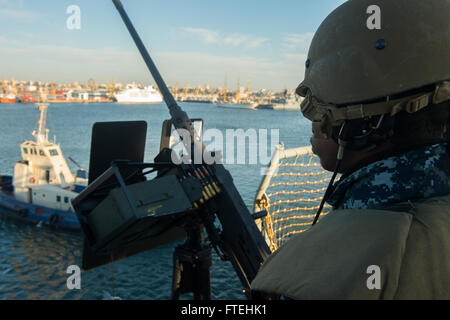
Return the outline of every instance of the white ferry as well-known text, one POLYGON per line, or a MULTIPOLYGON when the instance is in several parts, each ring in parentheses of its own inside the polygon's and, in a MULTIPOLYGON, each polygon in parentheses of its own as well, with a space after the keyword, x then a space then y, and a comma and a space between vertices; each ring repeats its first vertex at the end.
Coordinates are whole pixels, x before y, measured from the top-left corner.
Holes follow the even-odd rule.
POLYGON ((115 94, 115 98, 118 103, 129 104, 151 104, 162 103, 163 99, 160 93, 155 89, 151 86, 146 87, 143 89, 138 88, 136 85, 132 84, 127 86, 127 88, 115 94))

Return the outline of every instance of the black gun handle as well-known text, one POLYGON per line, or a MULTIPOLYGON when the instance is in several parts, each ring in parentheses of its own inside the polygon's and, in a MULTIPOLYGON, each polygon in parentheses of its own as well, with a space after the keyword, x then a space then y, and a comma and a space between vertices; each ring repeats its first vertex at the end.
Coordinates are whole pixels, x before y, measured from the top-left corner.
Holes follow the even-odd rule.
POLYGON ((258 229, 248 209, 235 186, 232 177, 222 164, 218 164, 210 166, 221 187, 222 191, 217 198, 216 202, 217 210, 217 216, 222 226, 221 241, 226 244, 224 252, 231 261, 238 275, 245 290, 250 290, 250 284, 255 277, 261 265, 271 253, 271 252, 264 238, 258 229))

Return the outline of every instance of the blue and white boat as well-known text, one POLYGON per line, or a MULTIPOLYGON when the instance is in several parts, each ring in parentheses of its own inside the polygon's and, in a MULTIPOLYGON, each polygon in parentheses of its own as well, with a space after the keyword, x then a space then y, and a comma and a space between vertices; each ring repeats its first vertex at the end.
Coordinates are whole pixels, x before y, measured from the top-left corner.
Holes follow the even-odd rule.
POLYGON ((20 145, 22 160, 16 162, 13 176, 0 176, 0 214, 5 216, 41 226, 45 225, 75 231, 80 231, 80 226, 70 202, 87 186, 87 172, 81 168, 73 175, 64 157, 59 144, 48 140, 49 129, 46 128, 46 120, 48 104, 38 104, 40 112, 39 129, 32 132, 35 141, 25 141, 20 145))

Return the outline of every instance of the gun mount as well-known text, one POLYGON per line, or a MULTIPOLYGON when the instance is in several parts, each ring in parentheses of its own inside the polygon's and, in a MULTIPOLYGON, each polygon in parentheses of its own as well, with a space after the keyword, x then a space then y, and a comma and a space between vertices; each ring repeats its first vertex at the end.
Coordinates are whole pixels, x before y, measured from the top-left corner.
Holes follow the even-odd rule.
MULTIPOLYGON (((251 295, 250 284, 263 262, 271 252, 234 184, 231 175, 222 164, 194 164, 195 150, 205 150, 191 120, 176 102, 163 80, 119 0, 112 0, 135 42, 148 68, 152 74, 168 107, 175 128, 188 130, 191 136, 191 144, 184 140, 185 148, 193 161, 176 165, 173 161, 172 149, 163 148, 153 164, 143 163, 145 136, 142 122, 103 123, 96 126, 107 130, 93 131, 90 168, 103 168, 102 173, 90 178, 89 185, 72 203, 85 235, 85 243, 83 253, 83 269, 89 269, 186 237, 186 243, 175 249, 172 298, 177 299, 180 293, 193 292, 195 299, 210 299, 209 268, 211 264, 211 246, 222 259, 230 261, 242 284, 244 292, 248 298, 256 298, 251 295), (123 133, 131 131, 140 127, 135 136, 124 139, 123 133), (158 173, 151 181, 145 177, 150 173, 158 173), (108 141, 116 141, 109 149, 104 146, 108 141), (96 151, 97 146, 102 146, 103 152, 96 151), (209 243, 205 240, 204 229, 207 233, 209 243), (109 169, 104 163, 111 163, 109 169)), ((168 141, 164 135, 160 141, 168 141)))

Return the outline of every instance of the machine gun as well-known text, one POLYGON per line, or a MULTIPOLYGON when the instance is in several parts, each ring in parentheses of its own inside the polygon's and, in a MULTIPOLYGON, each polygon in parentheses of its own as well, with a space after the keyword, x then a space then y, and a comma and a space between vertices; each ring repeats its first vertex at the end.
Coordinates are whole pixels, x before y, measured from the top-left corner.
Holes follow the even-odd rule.
POLYGON ((271 252, 253 220, 259 217, 250 213, 235 186, 229 172, 219 163, 194 163, 194 154, 206 152, 192 121, 176 102, 157 69, 119 0, 112 0, 137 46, 169 109, 171 120, 166 122, 163 131, 160 153, 155 159, 155 163, 143 163, 146 126, 145 122, 100 123, 94 125, 92 141, 89 185, 72 203, 85 236, 83 255, 83 269, 89 269, 186 237, 186 242, 175 249, 172 290, 172 298, 177 299, 181 293, 194 292, 194 299, 211 299, 210 279, 211 246, 222 259, 230 261, 240 280, 247 298, 257 298, 250 292, 250 285, 261 265, 271 252), (189 131, 191 138, 182 140, 192 162, 178 164, 168 143, 168 128, 172 126, 189 131), (146 174, 157 173, 155 179, 147 180, 146 174), (209 239, 205 239, 204 229, 209 239))

